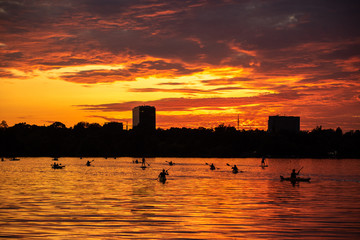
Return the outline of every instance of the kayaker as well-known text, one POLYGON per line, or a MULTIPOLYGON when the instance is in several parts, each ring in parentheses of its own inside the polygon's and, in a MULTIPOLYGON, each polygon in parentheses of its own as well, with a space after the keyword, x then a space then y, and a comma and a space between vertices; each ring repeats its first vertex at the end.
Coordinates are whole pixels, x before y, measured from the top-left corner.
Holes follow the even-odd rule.
POLYGON ((237 173, 238 169, 236 165, 235 164, 232 168, 234 172, 235 170, 237 173))
POLYGON ((145 158, 142 158, 142 166, 145 166, 145 158))
POLYGON ((215 167, 213 163, 210 165, 210 170, 215 170, 215 167))
POLYGON ((161 171, 158 177, 160 179, 166 177, 166 175, 169 175, 167 171, 164 169, 163 168, 162 173, 161 171))
POLYGON ((86 166, 90 166, 91 164, 91 162, 89 161, 87 161, 86 166))
POLYGON ((59 165, 58 163, 54 162, 55 163, 51 166, 55 169, 62 167, 60 165, 62 164, 59 165))
POLYGON ((301 170, 301 168, 297 173, 295 169, 293 169, 291 174, 290 177, 292 179, 296 179, 297 178, 297 174, 298 176, 299 174, 301 170))
POLYGON ((267 166, 266 165, 265 161, 266 157, 265 156, 262 158, 261 165, 263 167, 267 166))

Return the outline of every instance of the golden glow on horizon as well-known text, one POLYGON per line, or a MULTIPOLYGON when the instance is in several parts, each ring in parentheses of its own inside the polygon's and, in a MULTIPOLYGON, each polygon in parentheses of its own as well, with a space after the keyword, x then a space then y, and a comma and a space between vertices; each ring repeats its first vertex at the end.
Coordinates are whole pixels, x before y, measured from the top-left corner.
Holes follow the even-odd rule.
MULTIPOLYGON (((145 103, 150 102, 156 102, 162 99, 174 99, 178 98, 180 102, 184 99, 200 99, 195 104, 181 105, 177 107, 165 102, 162 106, 156 108, 160 119, 167 119, 157 123, 157 127, 214 127, 218 124, 222 124, 236 126, 236 116, 240 114, 240 128, 252 128, 267 129, 267 120, 266 116, 287 113, 298 115, 306 113, 310 116, 306 111, 300 112, 292 105, 300 105, 315 101, 324 103, 325 99, 316 95, 317 91, 322 88, 327 89, 331 81, 336 87, 337 81, 331 79, 321 82, 300 83, 310 75, 283 75, 279 72, 271 76, 264 75, 254 72, 254 68, 220 67, 195 65, 191 66, 182 64, 179 65, 195 72, 186 74, 178 74, 176 68, 172 69, 168 66, 176 66, 177 63, 170 63, 163 59, 148 57, 142 57, 117 63, 112 62, 108 64, 69 66, 50 69, 37 67, 33 69, 19 68, 3 68, 3 74, 10 73, 11 77, 2 77, 2 85, 0 91, 0 101, 8 103, 0 107, 1 113, 6 113, 0 120, 6 120, 11 125, 20 122, 42 125, 57 121, 63 122, 67 126, 72 126, 81 121, 104 123, 113 120, 131 123, 132 114, 130 105, 127 111, 122 110, 97 108, 84 109, 78 106, 133 102, 145 103), (303 90, 315 95, 303 98, 303 102, 299 102, 289 94, 284 96, 285 101, 278 102, 276 95, 282 93, 282 88, 289 85, 295 90, 303 90), (119 80, 111 80, 119 71, 130 72, 134 74, 119 80), (213 99, 228 99, 218 104, 207 104, 206 100, 213 99), (157 66, 145 65, 153 62, 158 63, 161 70, 156 70, 157 66), (237 101, 235 106, 232 99, 244 98, 244 101, 237 101), (89 82, 85 79, 94 79, 99 81, 89 82), (134 65, 141 67, 133 72, 134 65), (69 75, 78 79, 66 79, 69 75), (315 90, 309 91, 312 86, 315 90)), ((354 69, 351 60, 343 64, 343 69, 354 69)))
MULTIPOLYGON (((217 68, 203 67, 201 72, 196 72, 190 75, 170 77, 162 77, 162 74, 139 77, 132 81, 90 84, 79 84, 60 80, 64 76, 84 71, 92 71, 103 70, 108 71, 128 68, 125 64, 112 64, 108 65, 89 65, 57 68, 59 69, 43 70, 37 69, 33 71, 25 72, 14 69, 9 70, 15 75, 26 80, 7 78, 7 83, 3 84, 2 97, 4 101, 13 102, 3 109, 8 112, 8 117, 13 119, 9 124, 20 122, 25 119, 31 122, 43 124, 47 121, 61 121, 70 127, 80 121, 99 122, 107 122, 104 118, 131 119, 131 109, 124 112, 119 112, 115 110, 103 111, 81 111, 74 105, 89 105, 103 103, 111 103, 133 101, 139 101, 143 102, 175 97, 186 98, 190 94, 192 98, 235 97, 251 97, 263 94, 275 93, 275 91, 260 88, 256 89, 247 83, 238 83, 227 88, 227 84, 207 85, 201 82, 205 80, 231 79, 241 77, 250 77, 253 73, 251 69, 228 67, 217 68), (159 84, 170 82, 181 82, 181 87, 184 92, 165 92, 177 88, 177 86, 159 84), (130 89, 139 89, 154 88, 154 86, 159 89, 155 92, 134 92, 130 89), (186 88, 204 91, 200 94, 186 93, 186 88), (21 112, 20 116, 15 112, 21 112)), ((190 114, 194 117, 199 116, 220 116, 245 114, 245 112, 230 106, 200 107, 191 107, 186 110, 162 111, 158 114, 165 116, 180 116, 190 114)), ((222 121, 209 119, 206 128, 222 121)), ((255 107, 259 104, 245 104, 241 107, 255 107)), ((275 82, 280 83, 287 80, 279 77, 275 82)), ((294 82, 300 78, 293 78, 294 82)))

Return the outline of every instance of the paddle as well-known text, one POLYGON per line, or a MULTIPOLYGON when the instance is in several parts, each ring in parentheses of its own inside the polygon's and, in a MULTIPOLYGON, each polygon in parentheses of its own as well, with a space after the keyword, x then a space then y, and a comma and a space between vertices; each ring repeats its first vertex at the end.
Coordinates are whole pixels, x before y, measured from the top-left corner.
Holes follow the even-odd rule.
MULTIPOLYGON (((232 168, 234 167, 228 163, 226 165, 231 167, 232 168)), ((235 165, 234 164, 234 166, 235 166, 235 165)))
POLYGON ((297 174, 298 175, 303 168, 304 167, 301 167, 297 174))

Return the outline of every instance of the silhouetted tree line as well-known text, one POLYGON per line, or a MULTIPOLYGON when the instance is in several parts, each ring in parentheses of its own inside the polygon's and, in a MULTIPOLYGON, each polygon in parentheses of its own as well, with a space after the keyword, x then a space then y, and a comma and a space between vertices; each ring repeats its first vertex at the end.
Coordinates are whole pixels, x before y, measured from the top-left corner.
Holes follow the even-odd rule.
POLYGON ((114 122, 107 123, 102 126, 96 123, 81 122, 72 127, 68 128, 60 122, 56 122, 48 126, 39 126, 20 123, 10 127, 3 121, 0 125, 0 156, 4 157, 37 156, 51 156, 55 157, 70 156, 84 157, 88 156, 97 157, 133 156, 138 157, 145 156, 202 157, 259 157, 264 156, 275 157, 346 158, 360 158, 360 130, 343 133, 341 129, 324 129, 320 126, 310 131, 302 131, 298 133, 271 133, 261 130, 246 130, 239 131, 230 126, 220 125, 214 129, 199 128, 195 129, 183 128, 158 129, 154 131, 146 132, 134 129, 130 130, 123 130, 123 124, 114 122))

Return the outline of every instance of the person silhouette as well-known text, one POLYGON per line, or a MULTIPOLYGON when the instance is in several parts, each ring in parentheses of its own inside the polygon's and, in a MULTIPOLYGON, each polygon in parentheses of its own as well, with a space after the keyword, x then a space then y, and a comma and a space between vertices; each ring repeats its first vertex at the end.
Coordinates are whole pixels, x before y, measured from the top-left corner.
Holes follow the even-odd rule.
POLYGON ((261 166, 264 167, 266 166, 265 159, 267 158, 264 156, 261 161, 261 166))
POLYGON ((164 169, 163 168, 162 172, 159 173, 158 178, 160 182, 165 182, 166 180, 166 175, 169 175, 167 171, 164 169))
POLYGON ((302 168, 298 171, 297 173, 295 169, 292 170, 290 177, 291 180, 296 180, 297 178, 297 174, 298 176, 302 168))
POLYGON ((142 158, 142 166, 145 166, 145 158, 142 158))

